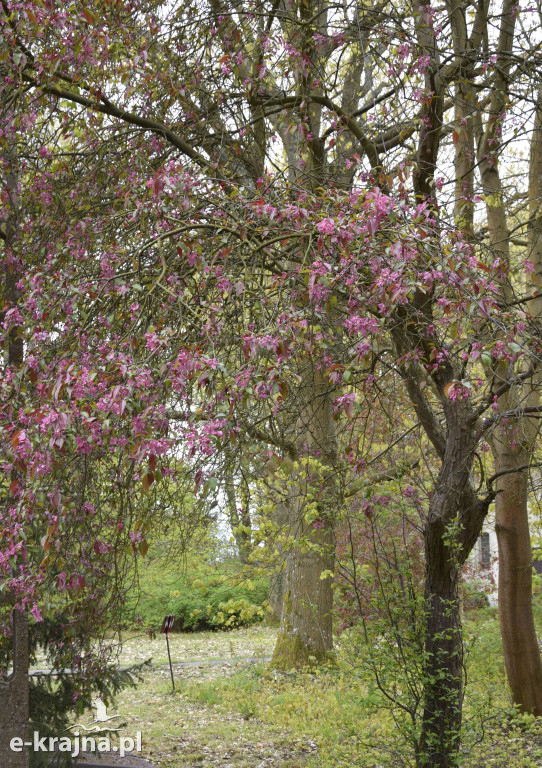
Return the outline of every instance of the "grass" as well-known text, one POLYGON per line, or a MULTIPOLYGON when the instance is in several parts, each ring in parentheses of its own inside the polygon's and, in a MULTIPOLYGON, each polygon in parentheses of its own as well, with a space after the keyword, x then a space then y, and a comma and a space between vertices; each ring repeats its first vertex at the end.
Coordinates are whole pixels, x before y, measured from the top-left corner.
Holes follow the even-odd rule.
POLYGON ((305 756, 316 746, 305 739, 297 738, 287 729, 257 720, 258 705, 254 697, 258 687, 245 686, 240 693, 238 705, 230 708, 224 705, 223 685, 231 679, 235 687, 239 688, 238 673, 244 682, 253 674, 258 674, 262 667, 255 667, 248 670, 225 665, 217 667, 186 668, 175 671, 176 693, 172 694, 169 670, 156 670, 146 675, 143 684, 136 690, 126 690, 119 697, 115 708, 127 721, 127 733, 141 730, 143 735, 143 755, 161 768, 205 768, 217 765, 227 768, 254 768, 258 766, 289 768, 301 768, 305 763, 305 756))
MULTIPOLYGON (((224 632, 171 633, 169 637, 170 649, 173 662, 254 657, 271 656, 276 638, 276 631, 260 623, 246 628, 224 632)), ((134 632, 125 635, 122 639, 122 649, 119 659, 122 664, 136 663, 151 657, 154 665, 167 664, 167 649, 164 635, 157 634, 152 640, 145 634, 134 632)))
MULTIPOLYGON (((412 766, 411 754, 400 737, 399 726, 404 727, 383 704, 360 658, 348 658, 339 648, 338 663, 333 669, 282 674, 268 671, 265 663, 239 663, 202 667, 178 667, 175 672, 176 694, 172 694, 168 669, 153 669, 136 690, 123 690, 114 709, 128 722, 126 732, 142 730, 144 754, 160 768, 293 768, 404 768, 412 766)), ((500 651, 498 623, 493 610, 479 611, 464 623, 467 641, 469 685, 465 703, 465 727, 463 768, 542 768, 542 725, 527 718, 511 717, 500 651)), ((220 659, 271 654, 277 631, 262 625, 229 632, 171 636, 172 655, 175 661, 220 659)), ((128 663, 152 656, 155 664, 166 663, 165 642, 163 636, 152 641, 145 637, 129 636, 123 647, 120 663, 128 663)))

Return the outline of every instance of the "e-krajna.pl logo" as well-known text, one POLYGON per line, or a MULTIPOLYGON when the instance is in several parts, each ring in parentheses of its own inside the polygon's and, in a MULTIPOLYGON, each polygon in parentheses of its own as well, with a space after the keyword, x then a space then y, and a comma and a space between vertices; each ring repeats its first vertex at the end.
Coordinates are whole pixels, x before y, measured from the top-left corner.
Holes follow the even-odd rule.
POLYGON ((133 752, 140 752, 142 748, 142 739, 141 732, 137 731, 134 737, 119 735, 119 745, 111 744, 111 740, 108 734, 118 732, 123 729, 104 725, 120 717, 116 715, 109 718, 104 704, 100 699, 96 699, 93 703, 97 710, 97 718, 87 726, 80 724, 69 727, 73 732, 73 736, 52 737, 42 736, 36 730, 32 735, 32 741, 25 741, 17 736, 10 740, 10 749, 14 752, 21 752, 25 747, 32 748, 34 752, 55 752, 70 753, 74 758, 85 752, 97 752, 101 753, 118 752, 120 756, 133 752), (80 730, 85 732, 82 736, 80 730))

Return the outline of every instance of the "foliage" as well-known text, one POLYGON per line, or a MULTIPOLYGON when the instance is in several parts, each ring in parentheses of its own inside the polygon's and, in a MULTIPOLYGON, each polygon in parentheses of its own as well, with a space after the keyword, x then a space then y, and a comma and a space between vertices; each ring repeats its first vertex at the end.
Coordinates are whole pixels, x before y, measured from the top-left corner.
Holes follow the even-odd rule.
POLYGON ((404 486, 395 481, 389 487, 392 492, 399 485, 397 492, 386 493, 386 487, 358 494, 352 502, 344 523, 339 528, 337 580, 336 587, 337 602, 336 607, 339 619, 339 632, 362 621, 370 625, 373 619, 382 620, 391 606, 390 599, 395 603, 395 612, 397 619, 401 612, 396 610, 400 604, 405 609, 411 599, 418 599, 423 578, 424 564, 423 541, 420 533, 422 514, 426 505, 413 485, 404 486))
POLYGON ((156 554, 161 546, 154 542, 149 553, 149 563, 140 567, 138 586, 128 600, 127 613, 133 626, 141 624, 145 628, 159 630, 165 615, 171 614, 175 615, 174 631, 199 631, 207 629, 228 629, 233 627, 249 625, 263 619, 269 586, 267 580, 261 578, 253 582, 240 573, 237 562, 227 560, 211 562, 204 556, 196 557, 192 555, 187 564, 175 558, 169 562, 156 554))
MULTIPOLYGON (((75 648, 81 659, 91 650, 89 639, 79 637, 71 631, 68 617, 57 616, 56 621, 46 619, 30 626, 30 654, 34 666, 39 656, 39 663, 42 668, 54 667, 59 671, 54 675, 31 676, 29 680, 30 732, 39 732, 41 737, 69 735, 67 729, 75 712, 79 716, 85 711, 91 709, 91 700, 97 696, 108 705, 113 703, 118 694, 126 687, 136 688, 137 682, 141 682, 146 664, 134 664, 120 670, 116 656, 117 649, 108 643, 94 649, 94 676, 91 683, 81 692, 77 676, 66 671, 61 653, 63 646, 71 646, 67 658, 71 659, 75 648)), ((54 755, 30 751, 30 768, 42 768, 52 763, 57 768, 72 765, 71 756, 65 753, 54 755)), ((10 638, 4 635, 0 639, 0 665, 4 670, 10 661, 10 638)))
MULTIPOLYGON (((82 627, 96 624, 124 603, 133 556, 146 556, 149 532, 172 513, 158 502, 167 487, 181 499, 190 491, 207 504, 219 490, 225 443, 274 466, 305 458, 328 467, 322 506, 304 532, 309 543, 331 532, 340 495, 326 494, 328 482, 343 490, 350 472, 367 481, 370 469, 392 467, 402 435, 397 422, 384 459, 370 437, 361 439, 366 457, 352 467, 346 445, 336 451, 331 426, 318 423, 319 405, 342 427, 361 414, 401 403, 426 436, 419 443, 435 465, 423 528, 427 575, 424 695, 429 750, 457 752, 461 717, 460 630, 456 574, 472 547, 494 495, 495 475, 473 483, 473 457, 499 425, 510 441, 524 404, 500 410, 498 400, 531 376, 540 355, 539 335, 513 291, 511 266, 501 244, 508 241, 506 218, 494 219, 505 203, 497 170, 509 111, 524 129, 538 55, 532 8, 522 10, 519 38, 513 36, 520 9, 507 1, 465 9, 454 3, 425 8, 349 3, 329 9, 316 3, 177 4, 138 0, 132 3, 42 4, 1 3, 2 226, 5 243, 2 336, 6 356, 0 401, 1 466, 9 482, 1 515, 0 569, 4 585, 37 620, 69 610, 82 627), (474 207, 485 202, 492 250, 474 232, 474 207), (452 157, 459 171, 448 200, 443 177, 452 157), (475 166, 484 195, 474 194, 475 166), (520 95, 507 98, 513 76, 520 95)), ((293 513, 303 509, 297 472, 289 496, 293 513)), ((86 658, 80 682, 88 681, 93 664, 86 658)), ((520 267, 527 277, 534 267, 527 258, 520 267)))
MULTIPOLYGON (((357 497, 351 504, 338 546, 338 562, 336 587, 341 653, 353 677, 359 680, 364 691, 356 705, 360 712, 378 711, 387 723, 394 723, 395 759, 410 760, 418 754, 421 728, 424 676, 424 638, 426 627, 423 593, 420 587, 423 582, 424 562, 423 543, 420 533, 420 521, 426 506, 413 487, 408 484, 401 495, 392 495, 368 489, 365 499, 357 497)), ((377 737, 375 730, 366 742, 377 737)), ((398 485, 396 480, 388 486, 398 485)))
POLYGON ((496 589, 495 580, 490 569, 486 567, 479 566, 468 562, 464 567, 461 576, 461 586, 460 590, 461 598, 461 602, 464 610, 480 608, 489 604, 489 595, 494 594, 496 589))
POLYGON ((250 602, 242 597, 237 599, 230 599, 226 602, 221 602, 218 606, 219 610, 214 619, 213 623, 220 628, 227 629, 248 625, 255 622, 260 621, 264 618, 265 612, 262 606, 250 602))
MULTIPOLYGON (((382 707, 384 698, 375 696, 374 674, 360 656, 360 643, 350 644, 347 630, 339 643, 337 665, 328 669, 284 674, 270 673, 260 664, 236 671, 221 670, 219 674, 204 670, 197 679, 188 676, 178 682, 184 710, 197 705, 194 716, 206 723, 210 733, 214 718, 231 717, 234 723, 248 718, 257 741, 263 741, 262 728, 285 728, 292 738, 317 744, 317 755, 307 755, 307 765, 321 768, 334 768, 350 765, 360 768, 409 768, 413 767, 412 748, 405 740, 405 733, 397 728, 389 708, 382 707)), ((498 620, 493 608, 470 612, 466 622, 466 640, 470 648, 466 657, 467 675, 473 684, 467 688, 465 737, 462 765, 468 768, 490 765, 496 768, 537 768, 542 748, 539 722, 513 712, 510 708, 500 647, 498 620)), ((403 680, 400 666, 390 660, 388 666, 394 665, 397 681, 403 680)), ((198 738, 206 739, 204 730, 198 738)))

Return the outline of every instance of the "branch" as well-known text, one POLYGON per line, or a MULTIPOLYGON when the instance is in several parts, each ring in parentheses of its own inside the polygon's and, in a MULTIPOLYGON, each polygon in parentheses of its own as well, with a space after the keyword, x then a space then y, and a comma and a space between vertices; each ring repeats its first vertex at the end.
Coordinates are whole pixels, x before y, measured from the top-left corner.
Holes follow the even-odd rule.
POLYGON ((404 473, 417 467, 420 462, 419 458, 414 461, 409 462, 405 464, 398 464, 395 468, 378 473, 362 479, 356 483, 347 491, 343 495, 344 500, 350 498, 368 486, 372 486, 377 485, 394 480, 401 477, 404 473))
MULTIPOLYGON (((325 107, 334 112, 340 117, 351 132, 358 140, 366 153, 370 161, 373 166, 378 165, 378 159, 375 146, 366 135, 359 123, 351 116, 346 113, 341 107, 325 96, 319 96, 313 94, 306 98, 308 100, 325 107)), ((304 99, 299 96, 291 96, 277 99, 272 98, 262 103, 262 106, 269 106, 280 105, 284 107, 289 106, 295 106, 302 103, 304 99)))
POLYGON ((213 165, 202 155, 177 134, 158 121, 146 118, 118 108, 103 96, 100 101, 96 101, 57 86, 49 86, 41 84, 28 74, 23 72, 22 78, 32 86, 47 94, 79 104, 85 107, 121 120, 152 132, 164 138, 171 144, 197 163, 203 168, 215 172, 213 165))
MULTIPOLYGON (((389 330, 397 356, 402 362, 397 362, 397 368, 406 388, 411 401, 414 407, 418 420, 437 452, 439 458, 443 458, 446 446, 446 436, 425 394, 420 386, 421 372, 414 362, 407 362, 403 359, 417 347, 416 341, 408 329, 407 316, 400 317, 398 312, 396 316, 398 323, 389 330)), ((423 342, 422 335, 420 331, 418 339, 423 342)))
POLYGON ((498 389, 489 393, 484 399, 473 416, 473 420, 478 419, 490 405, 492 405, 496 397, 497 399, 507 392, 511 387, 521 383, 533 376, 536 371, 536 368, 532 367, 525 372, 517 376, 516 378, 505 381, 498 389))
POLYGON ((518 466, 518 467, 500 471, 491 476, 488 480, 488 485, 489 487, 499 478, 506 475, 524 471, 529 469, 538 467, 542 466, 542 463, 536 463, 532 464, 526 464, 518 466))
MULTIPOLYGON (((296 449, 295 444, 288 441, 282 441, 273 437, 257 428, 256 427, 244 425, 244 429, 247 434, 255 439, 275 446, 290 453, 295 453, 296 449)), ((184 411, 167 410, 165 413, 165 417, 169 420, 174 421, 187 421, 187 415, 184 411)), ((207 420, 205 416, 200 416, 198 420, 204 421, 207 420)))
POLYGON ((542 418, 542 406, 528 406, 526 407, 512 410, 497 414, 493 417, 484 419, 480 428, 477 432, 475 438, 477 442, 478 442, 491 426, 503 419, 508 418, 520 418, 525 416, 529 416, 532 418, 542 418))
POLYGON ((408 429, 403 433, 384 449, 380 452, 370 461, 369 465, 373 464, 380 458, 387 453, 397 444, 401 441, 413 431, 420 426, 420 422, 416 422, 413 426, 408 429))
POLYGON ((286 451, 290 454, 296 454, 296 447, 293 443, 276 439, 256 428, 249 426, 245 426, 246 433, 255 439, 272 445, 286 451))

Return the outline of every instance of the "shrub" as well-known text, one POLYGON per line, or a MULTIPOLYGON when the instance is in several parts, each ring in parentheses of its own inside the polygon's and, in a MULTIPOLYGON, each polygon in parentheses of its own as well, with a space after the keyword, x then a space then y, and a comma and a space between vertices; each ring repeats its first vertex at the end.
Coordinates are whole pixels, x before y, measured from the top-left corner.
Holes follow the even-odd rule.
POLYGON ((174 631, 197 631, 225 629, 250 625, 264 618, 269 588, 268 580, 262 579, 253 582, 239 577, 234 564, 209 565, 202 561, 182 574, 175 565, 159 566, 158 560, 141 574, 139 594, 134 590, 128 601, 127 623, 133 626, 137 623, 146 628, 159 628, 165 615, 171 614, 175 615, 174 631))
POLYGON ((232 599, 224 603, 219 603, 219 611, 215 614, 214 619, 221 628, 230 628, 244 626, 260 621, 264 618, 265 612, 262 606, 251 603, 243 598, 235 600, 232 599))

